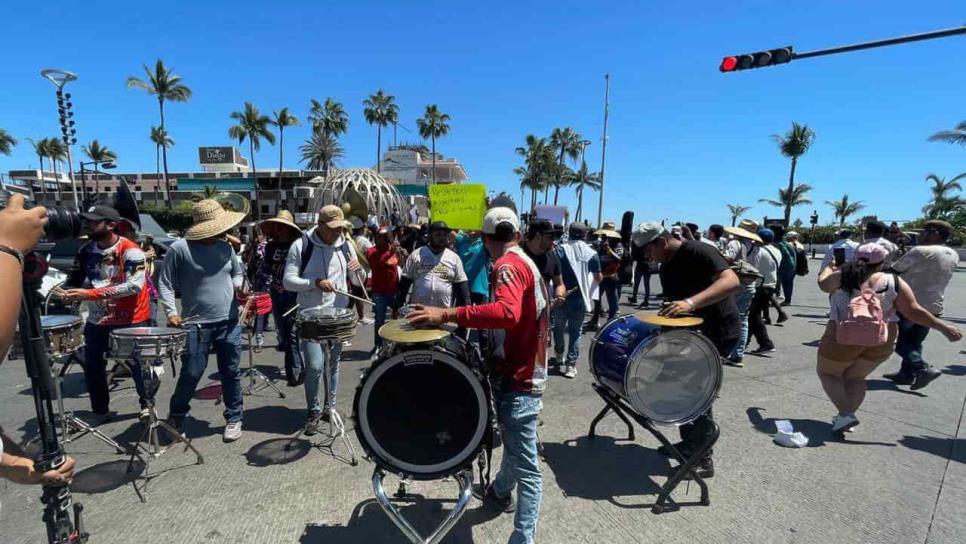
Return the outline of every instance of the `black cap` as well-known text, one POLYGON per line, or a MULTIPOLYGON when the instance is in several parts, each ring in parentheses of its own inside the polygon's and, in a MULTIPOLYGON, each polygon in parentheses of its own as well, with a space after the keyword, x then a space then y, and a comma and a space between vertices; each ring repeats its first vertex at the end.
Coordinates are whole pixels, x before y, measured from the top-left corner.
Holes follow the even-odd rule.
POLYGON ((550 221, 545 219, 537 219, 530 223, 527 230, 528 234, 537 234, 554 233, 559 229, 550 221))
POLYGON ((441 221, 437 221, 430 224, 428 231, 431 232, 438 230, 451 231, 451 230, 445 222, 441 221))
POLYGON ((91 207, 85 212, 80 214, 85 220, 94 221, 105 221, 118 222, 122 219, 119 213, 115 208, 104 205, 96 205, 91 207))

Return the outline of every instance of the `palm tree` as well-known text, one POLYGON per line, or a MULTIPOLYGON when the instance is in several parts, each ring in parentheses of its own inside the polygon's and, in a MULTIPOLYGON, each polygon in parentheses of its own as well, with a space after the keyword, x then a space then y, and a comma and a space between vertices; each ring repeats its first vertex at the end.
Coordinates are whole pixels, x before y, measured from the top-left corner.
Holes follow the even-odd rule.
POLYGON ((0 129, 0 154, 5 155, 10 155, 13 147, 17 145, 17 140, 4 129, 0 129))
POLYGON ((174 140, 169 137, 165 129, 161 127, 151 127, 150 138, 152 142, 156 145, 156 162, 155 195, 155 204, 158 204, 158 178, 160 178, 161 151, 162 147, 166 149, 167 148, 174 145, 174 140))
POLYGON ((515 153, 524 158, 525 166, 516 168, 513 173, 521 177, 521 185, 532 190, 530 211, 534 210, 537 200, 536 193, 548 187, 553 180, 553 171, 556 165, 556 159, 553 148, 548 145, 545 138, 540 138, 530 133, 526 138, 526 147, 516 147, 515 153))
POLYGON ((312 98, 310 112, 308 118, 312 125, 314 131, 319 131, 326 136, 331 135, 336 137, 347 132, 349 122, 348 117, 341 104, 330 97, 326 99, 324 105, 313 99, 312 98))
POLYGON ((423 118, 417 119, 417 125, 422 138, 431 138, 432 142, 432 182, 436 184, 436 157, 435 144, 436 138, 448 135, 450 127, 448 123, 450 120, 450 115, 440 112, 436 104, 427 105, 423 118))
POLYGON ((781 207, 785 209, 786 224, 790 224, 790 210, 795 207, 807 204, 811 204, 813 202, 805 196, 813 188, 805 182, 794 186, 791 191, 784 189, 779 189, 779 196, 777 200, 769 199, 759 199, 759 202, 766 203, 777 207, 781 207))
POLYGON ((733 228, 736 224, 738 219, 753 208, 750 206, 743 206, 739 204, 728 204, 727 207, 731 216, 731 225, 733 228))
MULTIPOLYGON (((182 83, 182 78, 174 73, 164 65, 162 60, 158 59, 153 71, 146 65, 142 66, 148 79, 144 80, 134 76, 128 77, 126 84, 130 88, 138 88, 144 90, 150 95, 156 96, 158 101, 160 117, 160 129, 165 132, 164 101, 177 102, 186 102, 192 95, 192 90, 182 83)), ((167 146, 161 146, 163 165, 165 193, 166 206, 171 207, 171 199, 166 150, 167 146)))
POLYGON ((275 141, 274 135, 269 128, 273 123, 272 118, 261 114, 257 108, 250 102, 245 102, 244 110, 232 112, 230 118, 236 120, 238 124, 231 126, 228 131, 229 138, 237 139, 241 145, 247 137, 249 142, 251 167, 255 190, 255 216, 256 220, 260 218, 260 207, 258 203, 258 185, 255 152, 259 150, 262 138, 274 145, 275 141))
POLYGON ((296 116, 291 114, 286 106, 277 112, 273 111, 273 118, 272 123, 279 128, 279 159, 278 182, 279 199, 278 197, 277 207, 281 207, 281 197, 283 162, 283 135, 285 126, 300 126, 300 121, 296 116))
POLYGON ((387 107, 386 112, 386 121, 393 125, 393 146, 397 146, 397 133, 399 114, 399 106, 393 102, 390 102, 387 107))
POLYGON ((202 191, 192 194, 192 200, 196 202, 201 200, 210 199, 214 199, 223 192, 214 185, 205 185, 202 191))
POLYGON ((963 190, 959 180, 966 178, 966 173, 962 173, 947 181, 943 178, 933 174, 928 175, 925 179, 934 184, 931 188, 932 196, 931 200, 922 210, 928 219, 945 219, 951 214, 966 206, 966 203, 960 195, 951 195, 950 193, 955 190, 963 190))
POLYGON ((953 129, 940 131, 929 137, 928 141, 940 141, 952 144, 957 144, 966 146, 966 121, 962 121, 953 129))
POLYGON ((46 181, 44 177, 43 167, 44 163, 44 158, 47 154, 46 144, 47 140, 43 139, 36 141, 28 137, 27 140, 32 146, 39 159, 40 175, 40 182, 43 198, 44 196, 44 203, 46 203, 47 190, 46 181))
POLYGON ((95 199, 99 192, 99 182, 98 161, 116 160, 117 156, 115 152, 107 147, 102 145, 95 139, 88 144, 82 147, 82 151, 93 161, 95 161, 94 167, 95 185, 95 199))
MULTIPOLYGON (((793 121, 791 130, 784 135, 773 135, 773 137, 778 144, 782 155, 791 159, 791 167, 789 181, 786 191, 789 194, 793 194, 795 189, 795 173, 798 159, 808 151, 816 136, 815 132, 806 125, 800 125, 793 121)), ((784 212, 785 225, 789 225, 792 205, 786 205, 784 212)))
POLYGON ((44 139, 46 155, 52 164, 54 173, 56 194, 55 199, 56 205, 61 205, 62 199, 61 189, 59 180, 58 169, 58 165, 61 161, 66 160, 67 152, 65 145, 60 138, 53 137, 44 139))
POLYGON ((335 160, 344 156, 343 150, 336 139, 334 135, 326 135, 314 130, 312 136, 299 148, 301 152, 301 161, 307 163, 307 168, 311 170, 322 170, 325 178, 327 178, 330 168, 335 165, 335 160))
POLYGON ((580 169, 574 174, 571 185, 576 186, 576 192, 578 199, 578 206, 575 215, 575 221, 580 222, 582 215, 582 208, 584 192, 585 188, 590 188, 594 190, 599 190, 601 185, 599 173, 590 173, 585 161, 582 161, 580 169))
MULTIPOLYGON (((581 136, 569 127, 563 129, 557 128, 553 129, 550 138, 550 145, 555 149, 559 156, 558 161, 558 174, 562 175, 564 172, 564 159, 567 158, 575 162, 581 153, 581 136)), ((560 187, 564 184, 559 176, 555 183, 554 205, 557 205, 560 187)))
POLYGON ((381 129, 388 125, 394 117, 398 122, 398 107, 394 105, 395 96, 386 94, 380 89, 363 101, 364 109, 364 117, 366 121, 370 126, 377 125, 377 173, 380 172, 381 154, 381 129), (390 109, 394 112, 390 114, 390 109))
POLYGON ((849 198, 848 194, 844 194, 841 200, 829 201, 825 203, 833 208, 833 216, 839 220, 839 228, 844 227, 846 221, 849 216, 853 215, 866 207, 861 201, 849 202, 849 198))

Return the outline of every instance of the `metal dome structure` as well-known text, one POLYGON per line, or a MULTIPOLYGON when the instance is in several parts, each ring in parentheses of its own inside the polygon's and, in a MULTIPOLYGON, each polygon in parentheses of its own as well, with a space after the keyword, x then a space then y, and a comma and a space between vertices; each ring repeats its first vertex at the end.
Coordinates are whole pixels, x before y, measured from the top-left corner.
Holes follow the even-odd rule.
POLYGON ((399 217, 404 217, 408 208, 405 201, 396 188, 373 170, 362 168, 354 168, 334 171, 327 179, 317 178, 319 185, 316 189, 312 208, 315 212, 325 205, 333 204, 339 206, 346 202, 345 193, 349 188, 353 188, 363 197, 368 208, 369 213, 377 216, 381 222, 387 221, 394 212, 399 217))

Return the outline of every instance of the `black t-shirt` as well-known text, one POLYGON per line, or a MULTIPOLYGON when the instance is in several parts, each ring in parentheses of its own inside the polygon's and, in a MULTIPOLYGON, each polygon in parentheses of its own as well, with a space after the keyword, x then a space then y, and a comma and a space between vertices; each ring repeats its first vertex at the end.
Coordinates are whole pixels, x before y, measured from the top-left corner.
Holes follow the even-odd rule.
MULTIPOLYGON (((684 241, 671 260, 661 265, 660 276, 665 299, 669 301, 683 300, 692 297, 710 286, 717 274, 729 268, 728 264, 715 248, 705 243, 694 241, 684 241)), ((730 296, 712 305, 695 310, 695 314, 703 318, 702 332, 722 351, 729 350, 740 335, 740 320, 734 297, 730 296)))
POLYGON ((532 253, 524 246, 524 251, 534 262, 541 273, 541 276, 548 285, 552 282, 553 278, 562 274, 562 270, 560 261, 554 251, 550 251, 541 255, 536 255, 532 253))

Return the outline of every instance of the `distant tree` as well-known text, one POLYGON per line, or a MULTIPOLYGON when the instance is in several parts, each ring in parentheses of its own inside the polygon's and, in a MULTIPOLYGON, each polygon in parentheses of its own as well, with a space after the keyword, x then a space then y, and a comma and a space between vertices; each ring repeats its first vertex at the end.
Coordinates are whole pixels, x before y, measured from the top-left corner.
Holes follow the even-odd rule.
POLYGON ((558 205, 559 188, 565 184, 560 176, 565 173, 564 166, 564 161, 566 157, 575 162, 580 155, 581 149, 581 136, 570 127, 553 129, 550 138, 550 144, 555 150, 558 155, 558 168, 557 170, 559 175, 554 183, 554 205, 558 205))
MULTIPOLYGON (((102 161, 117 161, 117 154, 106 146, 102 146, 97 139, 82 147, 82 151, 91 161, 95 161, 94 168, 94 191, 95 195, 100 195, 99 184, 99 174, 98 163, 102 161)), ((84 195, 86 201, 87 195, 84 195)))
POLYGON ((157 204, 158 196, 158 190, 160 174, 161 154, 162 147, 165 149, 174 145, 176 143, 169 136, 165 129, 161 127, 151 127, 150 138, 156 147, 156 168, 155 193, 155 204, 157 204))
POLYGON ((575 221, 579 222, 582 217, 584 192, 587 187, 595 191, 599 190, 601 185, 599 173, 591 173, 588 168, 586 162, 582 160, 581 167, 574 174, 571 185, 577 188, 575 190, 578 200, 578 206, 575 215, 575 221))
POLYGON ((13 147, 17 146, 17 140, 4 129, 0 128, 0 154, 5 155, 10 155, 12 151, 13 147))
POLYGON ((742 217, 747 212, 753 208, 749 206, 744 206, 737 204, 728 204, 727 207, 731 215, 731 225, 733 228, 736 224, 738 219, 742 217))
POLYGON ((260 206, 258 202, 258 191, 257 172, 254 152, 259 151, 262 137, 271 144, 275 144, 275 138, 269 127, 273 125, 272 119, 260 113, 258 109, 250 102, 245 102, 244 110, 232 112, 229 117, 238 122, 227 130, 229 137, 237 140, 241 145, 247 137, 249 142, 251 166, 255 189, 255 200, 254 204, 256 220, 260 217, 260 206))
POLYGON ((421 137, 426 138, 430 138, 432 142, 432 182, 436 184, 436 158, 435 143, 437 138, 447 135, 450 129, 449 123, 450 119, 449 115, 440 111, 435 103, 427 106, 423 117, 417 120, 417 124, 421 137))
POLYGON ((925 179, 933 184, 931 188, 932 197, 929 202, 922 210, 928 219, 947 219, 949 216, 962 209, 966 206, 966 202, 961 196, 952 194, 953 191, 961 191, 962 187, 959 180, 966 178, 966 173, 962 173, 947 181, 946 179, 935 174, 929 174, 925 179))
MULTIPOLYGON (((806 125, 801 125, 793 121, 791 130, 783 135, 773 135, 773 137, 778 144, 781 154, 791 160, 791 166, 789 180, 786 190, 787 194, 792 195, 795 191, 795 174, 798 161, 800 157, 807 153, 813 142, 816 135, 814 131, 806 125)), ((789 224, 793 204, 785 204, 784 215, 785 225, 789 224)))
POLYGON ((335 166, 335 160, 344 157, 344 152, 334 135, 325 135, 318 131, 313 131, 312 136, 299 148, 301 153, 301 161, 307 163, 307 168, 311 170, 319 170, 323 171, 323 176, 327 179, 331 167, 335 166))
POLYGON ((308 118, 314 130, 320 132, 324 135, 331 135, 337 137, 347 132, 349 123, 348 116, 341 103, 329 97, 321 104, 315 100, 311 100, 310 112, 308 118))
POLYGON ((848 218, 866 207, 861 201, 849 202, 849 198, 848 194, 844 194, 840 200, 832 201, 826 201, 826 204, 833 208, 833 216, 839 220, 839 227, 843 227, 848 218))
POLYGON ((279 135, 279 159, 278 182, 277 188, 279 192, 277 207, 281 207, 281 193, 282 183, 283 161, 283 153, 284 147, 283 142, 284 128, 290 126, 300 126, 300 120, 294 115, 290 113, 288 108, 285 107, 278 111, 273 111, 273 116, 272 121, 274 125, 278 127, 279 135))
POLYGON ((47 190, 47 186, 43 171, 44 159, 47 155, 46 143, 47 139, 34 140, 30 138, 26 139, 32 146, 39 159, 39 164, 40 172, 39 176, 42 194, 46 203, 47 190))
POLYGON ((966 146, 966 121, 961 121, 953 130, 942 130, 930 136, 929 141, 939 141, 952 144, 956 144, 966 146))
POLYGON ((394 105, 395 96, 386 94, 380 89, 363 101, 364 108, 363 112, 365 120, 370 126, 375 125, 377 128, 377 153, 376 157, 377 173, 381 171, 381 130, 389 124, 398 122, 398 106, 394 105))
POLYGON ((777 200, 769 199, 759 199, 759 202, 765 203, 785 209, 786 224, 789 224, 790 218, 790 211, 792 208, 807 204, 813 203, 806 195, 812 189, 810 185, 802 183, 793 186, 791 190, 783 189, 779 189, 779 197, 777 200))

